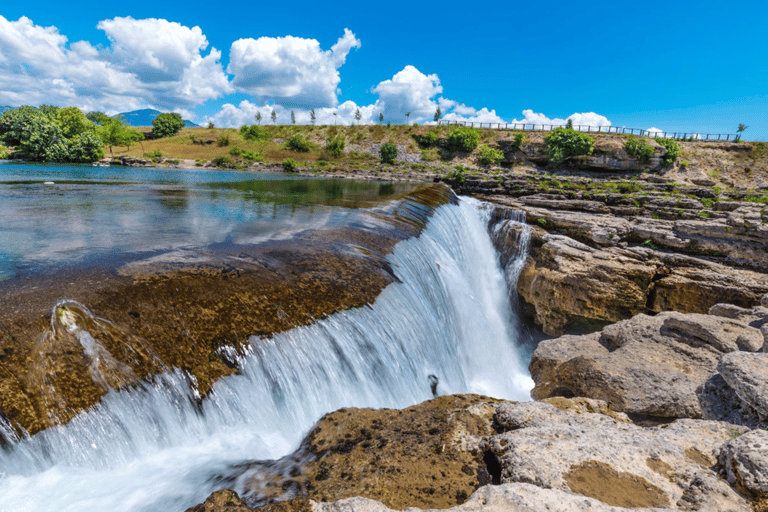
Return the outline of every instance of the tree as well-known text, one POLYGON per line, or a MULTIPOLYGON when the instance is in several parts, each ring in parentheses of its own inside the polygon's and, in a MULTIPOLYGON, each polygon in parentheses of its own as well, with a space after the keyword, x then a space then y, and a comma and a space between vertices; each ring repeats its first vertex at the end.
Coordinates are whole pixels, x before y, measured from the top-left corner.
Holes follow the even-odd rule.
POLYGON ((259 125, 260 125, 262 118, 262 116, 260 112, 257 112, 256 116, 255 114, 255 119, 259 125))
POLYGON ((91 111, 86 114, 85 114, 87 119, 94 123, 98 122, 98 120, 101 116, 105 116, 106 114, 102 112, 98 111, 91 111))
POLYGON ((448 148, 455 151, 470 153, 476 148, 479 142, 480 135, 478 130, 472 127, 454 126, 449 133, 446 142, 448 148))
POLYGON ((442 115, 442 112, 440 107, 438 106, 436 111, 434 115, 434 121, 437 122, 441 119, 442 115))
POLYGON ((144 139, 144 136, 137 130, 132 129, 124 123, 122 116, 113 117, 104 116, 98 120, 102 125, 97 129, 97 133, 101 139, 110 149, 110 154, 113 155, 113 146, 123 146, 130 147, 134 143, 144 139))
POLYGON ((311 123, 313 125, 317 124, 316 123, 316 115, 314 109, 312 109, 310 113, 311 123))
POLYGON ((86 116, 81 110, 75 107, 67 107, 56 110, 55 118, 58 122, 66 138, 70 139, 86 132, 94 132, 96 127, 86 116))
POLYGON ((407 119, 406 125, 407 123, 408 125, 408 122, 411 112, 407 112, 405 115, 407 119))
POLYGON ((178 133, 185 125, 185 124, 180 114, 176 113, 162 113, 155 117, 152 122, 153 127, 152 132, 153 136, 160 138, 165 137, 172 136, 178 133))
POLYGON ((398 153, 398 148, 393 144, 388 142, 381 145, 380 150, 380 155, 382 163, 394 163, 398 153))
POLYGON ((354 116, 359 125, 361 118, 361 113, 359 108, 357 108, 355 113, 354 116))
POLYGON ((749 126, 740 123, 738 126, 737 131, 738 133, 736 139, 737 141, 741 140, 742 134, 748 127, 749 126))
POLYGON ((566 158, 583 155, 589 155, 593 153, 595 139, 587 135, 570 128, 560 127, 550 132, 544 139, 546 144, 545 153, 549 158, 551 163, 557 165, 564 161, 566 158))
POLYGON ((296 124, 296 120, 294 111, 292 109, 291 111, 291 121, 292 125, 294 125, 296 124))
POLYGON ((571 118, 568 118, 565 127, 571 129, 573 128, 573 122, 571 118))
POLYGON ((273 124, 277 124, 276 123, 277 116, 275 111, 274 108, 271 112, 271 119, 273 123, 273 124))
POLYGON ((380 112, 379 116, 378 117, 380 125, 382 122, 383 124, 384 118, 383 113, 380 112))

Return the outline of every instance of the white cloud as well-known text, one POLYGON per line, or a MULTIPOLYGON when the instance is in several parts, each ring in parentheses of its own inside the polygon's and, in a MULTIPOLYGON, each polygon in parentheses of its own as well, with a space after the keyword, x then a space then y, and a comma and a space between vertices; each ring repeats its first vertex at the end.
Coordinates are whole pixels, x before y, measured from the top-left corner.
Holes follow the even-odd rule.
POLYGON ((650 137, 655 137, 659 136, 663 133, 660 129, 653 127, 650 128, 646 130, 646 135, 650 137))
POLYGON ((169 110, 187 109, 231 91, 231 87, 219 61, 221 54, 213 47, 207 56, 200 54, 209 44, 198 27, 190 28, 163 20, 154 19, 138 20, 128 17, 101 21, 97 26, 104 31, 112 44, 106 48, 97 48, 85 41, 78 41, 68 45, 68 39, 54 27, 40 27, 24 16, 15 22, 0 16, 0 104, 20 105, 45 103, 79 107, 85 110, 97 109, 112 112, 147 107, 169 110))
POLYGON ((574 113, 565 119, 559 118, 549 118, 542 113, 537 113, 530 109, 527 109, 522 112, 524 117, 521 120, 513 119, 509 124, 527 124, 544 125, 565 126, 569 119, 574 126, 606 127, 611 126, 611 122, 606 117, 593 112, 581 113, 574 113))
POLYGON ((437 103, 431 99, 438 94, 442 93, 443 89, 436 74, 425 75, 412 65, 407 65, 404 69, 394 75, 391 79, 382 81, 370 91, 380 96, 376 106, 384 115, 386 119, 398 122, 406 121, 405 114, 411 112, 408 122, 431 117, 437 109, 437 103))
POLYGON ((330 50, 323 52, 318 41, 290 36, 274 38, 266 37, 236 40, 230 47, 230 62, 226 71, 234 76, 232 83, 238 90, 248 93, 257 99, 286 100, 299 104, 316 105, 323 107, 332 107, 338 103, 338 86, 341 80, 338 69, 344 64, 347 56, 352 48, 360 47, 361 43, 350 30, 345 29, 344 34, 330 50))

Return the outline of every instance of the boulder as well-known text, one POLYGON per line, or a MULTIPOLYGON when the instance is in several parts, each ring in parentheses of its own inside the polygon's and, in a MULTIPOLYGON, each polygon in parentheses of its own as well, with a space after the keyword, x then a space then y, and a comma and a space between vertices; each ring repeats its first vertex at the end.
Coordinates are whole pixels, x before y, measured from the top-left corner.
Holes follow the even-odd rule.
POLYGON ((653 317, 642 314, 606 327, 600 333, 578 336, 566 336, 541 342, 534 353, 529 368, 536 385, 531 394, 536 400, 554 396, 579 396, 605 400, 613 410, 639 415, 677 418, 697 418, 708 417, 702 407, 701 388, 718 369, 718 364, 723 354, 741 350, 759 350, 763 344, 763 335, 759 330, 735 320, 718 316, 665 312, 653 317))
POLYGON ((768 417, 768 353, 733 352, 724 355, 721 359, 717 368, 723 378, 741 400, 748 404, 757 411, 760 416, 764 418, 768 417))
POLYGON ((768 499, 768 431, 761 429, 756 429, 732 439, 721 446, 718 455, 718 463, 725 478, 741 492, 757 500, 763 500, 768 499))

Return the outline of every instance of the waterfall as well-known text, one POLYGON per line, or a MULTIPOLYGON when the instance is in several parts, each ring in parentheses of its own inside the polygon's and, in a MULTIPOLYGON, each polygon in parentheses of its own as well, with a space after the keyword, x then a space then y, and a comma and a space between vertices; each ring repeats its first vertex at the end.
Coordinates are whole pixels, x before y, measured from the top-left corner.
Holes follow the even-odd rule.
MULTIPOLYGON (((241 374, 220 379, 204 400, 192 391, 188 375, 179 370, 167 372, 140 387, 107 393, 99 404, 73 418, 69 423, 21 440, 10 439, 0 453, 0 511, 179 511, 200 502, 221 485, 221 478, 232 466, 248 461, 278 458, 292 451, 319 416, 341 407, 404 407, 431 398, 435 375, 438 393, 475 392, 508 399, 527 400, 532 383, 516 345, 520 333, 502 269, 488 231, 488 211, 475 199, 463 198, 459 203, 440 206, 419 236, 398 243, 388 258, 398 281, 388 286, 371 306, 338 312, 311 325, 264 338, 250 337, 250 351, 239 359, 241 374)), ((90 345, 94 333, 77 333, 90 345)))

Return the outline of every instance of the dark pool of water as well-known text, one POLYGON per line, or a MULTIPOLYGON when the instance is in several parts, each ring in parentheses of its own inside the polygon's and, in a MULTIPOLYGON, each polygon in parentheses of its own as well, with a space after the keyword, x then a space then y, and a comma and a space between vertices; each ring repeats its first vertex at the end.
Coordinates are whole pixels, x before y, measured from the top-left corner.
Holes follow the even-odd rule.
POLYGON ((419 184, 364 182, 334 179, 308 179, 290 175, 192 169, 173 169, 24 164, 0 161, 0 281, 47 266, 78 263, 94 257, 202 246, 223 242, 247 244, 290 237, 303 230, 351 225, 358 220, 360 208, 369 208, 414 190, 419 184))

